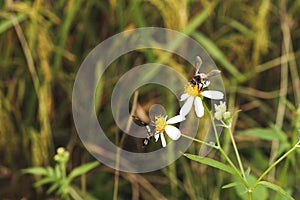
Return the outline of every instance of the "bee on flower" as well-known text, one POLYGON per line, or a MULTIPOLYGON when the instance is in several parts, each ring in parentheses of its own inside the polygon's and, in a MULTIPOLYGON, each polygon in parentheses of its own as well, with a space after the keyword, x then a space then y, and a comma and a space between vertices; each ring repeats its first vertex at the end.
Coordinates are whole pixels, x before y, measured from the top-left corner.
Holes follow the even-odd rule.
POLYGON ((209 77, 214 76, 220 73, 220 71, 218 70, 213 70, 206 74, 202 73, 198 73, 201 66, 202 62, 201 58, 197 55, 195 63, 196 72, 194 76, 190 82, 188 84, 185 89, 185 93, 182 95, 180 101, 186 101, 180 110, 180 115, 185 118, 185 117, 190 111, 194 103, 195 114, 196 112, 197 117, 201 118, 204 114, 204 109, 201 97, 204 97, 216 100, 220 100, 224 98, 224 94, 222 92, 214 90, 202 90, 205 88, 210 84, 209 77))

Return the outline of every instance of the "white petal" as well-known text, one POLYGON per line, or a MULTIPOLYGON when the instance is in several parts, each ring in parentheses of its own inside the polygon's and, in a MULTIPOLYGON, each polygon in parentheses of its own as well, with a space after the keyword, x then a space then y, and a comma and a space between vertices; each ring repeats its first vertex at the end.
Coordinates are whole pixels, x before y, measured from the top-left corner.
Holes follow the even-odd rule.
POLYGON ((157 142, 159 138, 159 132, 157 132, 154 134, 155 142, 157 142))
POLYGON ((173 126, 169 125, 168 124, 165 128, 165 130, 169 137, 173 140, 178 140, 180 138, 181 134, 180 130, 177 128, 173 126))
POLYGON ((196 97, 194 102, 195 110, 196 114, 198 118, 202 117, 204 114, 204 109, 201 98, 200 97, 196 97))
POLYGON ((166 147, 166 141, 163 133, 160 133, 161 142, 163 147, 166 147))
POLYGON ((223 99, 224 95, 222 92, 214 90, 205 90, 207 91, 203 91, 201 94, 205 97, 212 99, 219 100, 219 99, 223 99))
POLYGON ((184 117, 189 113, 192 107, 193 102, 194 98, 195 97, 190 96, 181 108, 180 111, 180 115, 184 117))
POLYGON ((168 120, 167 119, 167 124, 173 124, 184 121, 185 119, 185 117, 181 115, 177 115, 173 117, 168 120))
POLYGON ((181 95, 180 101, 183 101, 187 99, 190 95, 186 93, 185 93, 181 95))

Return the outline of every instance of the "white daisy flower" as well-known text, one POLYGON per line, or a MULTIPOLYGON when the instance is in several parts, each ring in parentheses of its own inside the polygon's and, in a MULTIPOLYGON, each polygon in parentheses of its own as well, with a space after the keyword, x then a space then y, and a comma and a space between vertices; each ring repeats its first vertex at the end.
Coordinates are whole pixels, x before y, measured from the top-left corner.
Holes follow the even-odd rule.
POLYGON ((223 99, 224 95, 222 92, 213 90, 209 90, 201 91, 198 84, 194 85, 194 84, 189 83, 187 87, 185 88, 185 92, 181 97, 180 101, 186 101, 180 110, 180 115, 182 115, 185 119, 185 117, 190 111, 192 107, 193 103, 194 103, 195 110, 197 117, 201 118, 204 114, 204 109, 201 98, 198 96, 201 96, 212 99, 216 100, 223 99))
POLYGON ((179 115, 176 116, 167 120, 167 116, 163 117, 165 116, 160 115, 155 117, 155 123, 154 121, 155 127, 155 132, 154 137, 156 142, 158 141, 159 137, 161 138, 161 142, 163 147, 166 147, 166 140, 164 136, 164 132, 166 132, 169 137, 173 140, 177 140, 179 139, 181 135, 181 131, 177 128, 175 126, 169 125, 184 121, 185 119, 183 116, 179 115))

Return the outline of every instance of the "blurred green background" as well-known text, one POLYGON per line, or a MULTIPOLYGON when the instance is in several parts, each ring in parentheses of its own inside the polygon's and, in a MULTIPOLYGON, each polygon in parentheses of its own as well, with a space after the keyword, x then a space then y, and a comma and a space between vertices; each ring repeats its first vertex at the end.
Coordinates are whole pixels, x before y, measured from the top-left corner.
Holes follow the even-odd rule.
MULTIPOLYGON (((1 0, 0 6, 0 199, 34 199, 55 198, 55 194, 45 195, 47 187, 37 188, 32 186, 37 177, 22 174, 20 170, 28 167, 53 165, 53 158, 56 148, 62 146, 67 148, 71 154, 69 169, 94 160, 85 149, 77 135, 72 119, 71 102, 72 89, 77 70, 87 54, 98 44, 113 35, 126 30, 149 26, 164 27, 183 32, 197 41, 206 49, 222 72, 222 76, 227 93, 229 111, 243 110, 235 118, 234 125, 235 137, 245 166, 255 176, 259 176, 265 168, 281 154, 289 149, 299 136, 300 124, 300 85, 299 81, 300 37, 300 0, 287 0, 277 1, 263 0, 245 1, 229 0, 225 1, 211 0, 99 0, 59 0, 55 1, 37 0, 16 1, 12 0, 1 0), (284 134, 284 142, 276 137, 272 138, 272 133, 284 134)), ((85 176, 76 179, 75 184, 83 191, 98 199, 168 199, 238 199, 243 197, 234 188, 222 189, 222 185, 232 182, 231 177, 212 168, 191 161, 183 157, 170 166, 158 171, 142 174, 115 173, 111 168, 101 165, 85 176)), ((186 74, 187 80, 194 72, 191 66, 182 71, 182 66, 186 64, 182 59, 161 51, 153 51, 149 57, 143 51, 130 53, 119 59, 106 72, 104 81, 99 83, 97 110, 102 115, 110 116, 110 97, 114 84, 124 73, 134 66, 167 57, 163 62, 186 74)), ((299 151, 285 159, 266 179, 286 189, 295 198, 300 198, 300 176, 296 173, 300 163, 299 151)), ((149 87, 140 92, 138 109, 147 111, 151 103, 165 103, 172 102, 173 94, 164 95, 167 89, 161 88, 155 91, 149 87)), ((120 131, 116 128, 112 117, 108 117, 104 120, 100 120, 118 144, 120 131)), ((228 135, 224 131, 221 136, 221 141, 229 156, 233 156, 228 135)), ((283 199, 272 191, 264 191, 265 199, 283 199)), ((193 144, 188 152, 197 154, 200 145, 193 144)), ((222 160, 217 152, 213 151, 207 156, 218 160, 222 160)), ((177 105, 169 109, 178 110, 177 105)), ((131 148, 135 148, 140 145, 134 144, 131 148)), ((208 124, 205 119, 202 125, 208 124)))

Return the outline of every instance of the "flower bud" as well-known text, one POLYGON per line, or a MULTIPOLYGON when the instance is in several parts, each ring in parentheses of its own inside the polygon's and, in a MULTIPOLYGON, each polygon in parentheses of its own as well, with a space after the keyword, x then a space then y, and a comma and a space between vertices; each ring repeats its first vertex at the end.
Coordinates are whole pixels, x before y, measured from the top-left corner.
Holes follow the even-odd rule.
POLYGON ((231 117, 231 113, 227 111, 223 114, 224 121, 225 120, 226 121, 230 119, 231 117))

